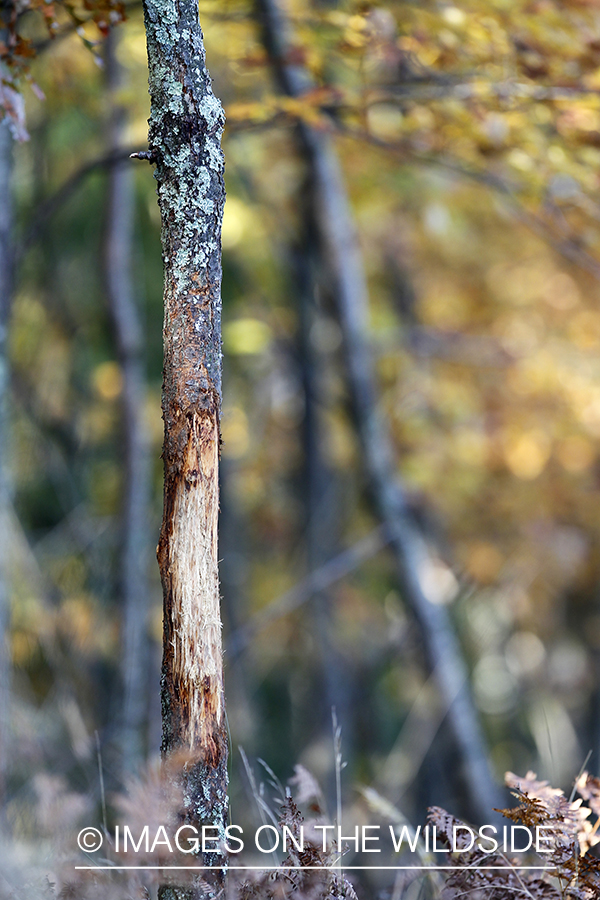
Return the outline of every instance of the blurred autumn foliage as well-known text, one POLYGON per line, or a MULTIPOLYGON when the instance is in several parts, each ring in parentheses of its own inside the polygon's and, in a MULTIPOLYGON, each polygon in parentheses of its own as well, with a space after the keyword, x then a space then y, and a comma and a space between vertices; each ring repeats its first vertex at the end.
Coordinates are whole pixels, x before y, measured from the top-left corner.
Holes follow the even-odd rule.
MULTIPOLYGON (((421 634, 407 611, 383 537, 328 585, 287 596, 308 574, 374 533, 377 522, 367 498, 365 473, 345 381, 341 333, 325 279, 310 288, 312 313, 303 317, 301 262, 315 238, 302 213, 307 180, 295 133, 298 120, 332 137, 350 193, 371 294, 368 338, 378 376, 378 407, 392 432, 396 466, 419 529, 436 553, 428 577, 439 603, 446 604, 463 647, 495 774, 534 769, 560 787, 570 783, 591 749, 590 771, 598 773, 600 691, 600 5, 592 0, 465 0, 450 2, 293 2, 287 7, 294 46, 286 62, 308 73, 313 83, 301 97, 283 97, 276 85, 254 7, 243 0, 201 0, 208 64, 228 119, 224 142, 228 196, 223 231, 225 360, 221 544, 228 711, 233 742, 264 758, 285 778, 300 761, 326 783, 333 773, 330 708, 335 705, 343 728, 349 807, 363 809, 350 785, 375 785, 408 816, 420 821, 429 802, 465 815, 455 752, 444 739, 444 713, 424 659, 421 634), (318 452, 305 436, 308 405, 318 421, 318 452), (319 469, 319 490, 306 490, 311 463, 319 469), (307 399, 307 365, 315 394, 307 399)), ((19 141, 13 148, 15 281, 8 335, 10 424, 5 440, 11 499, 4 516, 11 606, 12 681, 9 734, 8 816, 24 825, 34 772, 58 774, 71 789, 98 797, 95 731, 99 734, 107 780, 121 779, 116 737, 120 699, 121 609, 117 565, 123 470, 122 371, 107 307, 103 263, 106 180, 112 163, 105 135, 113 103, 127 110, 123 155, 146 147, 147 73, 141 8, 130 4, 115 52, 125 74, 116 95, 105 90, 101 33, 125 12, 120 4, 19 3, 2 37, 3 100, 19 141)), ((133 161, 135 201, 132 255, 146 372, 144 409, 152 470, 146 541, 152 549, 159 529, 162 281, 156 198, 149 166, 133 161)), ((147 576, 148 685, 145 750, 157 749, 160 585, 150 552, 147 576)), ((233 776, 234 809, 243 788, 233 776)))
POLYGON ((67 36, 75 31, 85 46, 93 52, 98 43, 98 36, 107 36, 112 28, 125 18, 125 6, 118 0, 85 0, 81 3, 64 0, 22 0, 16 3, 9 0, 2 4, 0 14, 0 60, 2 64, 2 81, 0 85, 0 105, 17 140, 26 140, 28 136, 25 126, 25 110, 24 99, 20 91, 24 83, 28 83, 40 101, 44 99, 43 93, 31 76, 30 63, 44 47, 44 37, 39 35, 37 40, 30 36, 26 36, 27 24, 23 30, 24 19, 34 18, 34 29, 43 20, 47 30, 45 38, 51 40, 67 36))

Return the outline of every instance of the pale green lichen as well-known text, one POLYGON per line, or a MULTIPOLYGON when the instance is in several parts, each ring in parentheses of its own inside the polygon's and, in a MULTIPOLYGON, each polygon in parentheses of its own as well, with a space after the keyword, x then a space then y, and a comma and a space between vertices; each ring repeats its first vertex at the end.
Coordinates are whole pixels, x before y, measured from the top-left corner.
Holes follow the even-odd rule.
MULTIPOLYGON (((196 0, 144 0, 148 47, 151 102, 149 146, 156 161, 156 174, 162 222, 162 243, 165 268, 165 420, 172 391, 177 393, 177 403, 182 407, 201 407, 221 397, 221 358, 220 235, 224 200, 223 157, 220 145, 224 122, 222 106, 212 91, 211 81, 206 68, 196 0)), ((224 828, 228 808, 226 751, 217 769, 198 769, 186 782, 189 816, 224 828)), ((177 746, 178 736, 173 730, 172 715, 163 684, 163 751, 167 753, 177 746)), ((162 886, 160 900, 179 900, 192 896, 184 887, 162 886)))

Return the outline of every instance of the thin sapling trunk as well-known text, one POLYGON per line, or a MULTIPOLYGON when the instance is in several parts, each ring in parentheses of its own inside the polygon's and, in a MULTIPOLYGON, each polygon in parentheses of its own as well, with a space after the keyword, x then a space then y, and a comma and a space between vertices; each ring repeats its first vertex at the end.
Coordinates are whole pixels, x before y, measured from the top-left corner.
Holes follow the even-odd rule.
MULTIPOLYGON (((225 196, 220 141, 224 125, 223 109, 213 92, 207 69, 196 0, 144 0, 151 102, 148 158, 156 165, 164 270, 164 367, 163 371, 164 465, 164 512, 158 552, 164 599, 164 633, 161 689, 163 730, 162 755, 185 754, 184 792, 187 820, 198 827, 205 823, 224 829, 227 810, 227 746, 223 683, 217 545, 219 494, 218 480, 221 400, 221 224, 225 196)), ((215 852, 203 856, 203 865, 221 866, 224 858, 215 852)))

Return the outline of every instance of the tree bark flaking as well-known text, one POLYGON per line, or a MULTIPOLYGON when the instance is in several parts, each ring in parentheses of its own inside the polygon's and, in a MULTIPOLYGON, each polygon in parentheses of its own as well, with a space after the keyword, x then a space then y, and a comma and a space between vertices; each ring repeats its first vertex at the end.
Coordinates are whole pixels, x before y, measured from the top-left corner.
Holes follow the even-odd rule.
MULTIPOLYGON (((149 151, 156 164, 164 272, 164 327, 163 414, 165 433, 163 456, 165 472, 164 511, 158 553, 164 597, 164 645, 162 674, 163 754, 186 753, 184 788, 187 817, 192 824, 225 826, 227 806, 227 744, 224 706, 217 545, 221 385, 221 225, 224 201, 223 158, 220 143, 225 120, 221 104, 214 95, 206 65, 196 0, 144 0, 150 87, 149 151)), ((222 856, 204 855, 204 865, 220 865, 222 856)))

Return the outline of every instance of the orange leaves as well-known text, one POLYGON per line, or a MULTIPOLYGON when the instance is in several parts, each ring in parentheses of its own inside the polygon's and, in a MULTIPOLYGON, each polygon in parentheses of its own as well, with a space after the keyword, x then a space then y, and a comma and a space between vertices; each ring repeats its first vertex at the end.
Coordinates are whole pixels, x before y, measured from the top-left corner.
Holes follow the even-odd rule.
POLYGON ((324 108, 339 105, 343 94, 339 91, 323 87, 308 91, 299 98, 276 95, 267 95, 259 101, 249 102, 241 102, 230 104, 226 107, 227 120, 229 124, 256 124, 268 122, 279 117, 304 121, 314 127, 319 128, 331 128, 330 118, 324 113, 324 108))
MULTIPOLYGON (((34 13, 41 17, 51 38, 55 37, 61 30, 75 25, 85 45, 92 49, 95 43, 81 31, 85 26, 92 25, 99 35, 106 36, 112 26, 116 25, 125 19, 125 8, 122 0, 75 0, 55 0, 51 3, 44 0, 25 0, 20 5, 20 18, 15 15, 3 23, 7 34, 5 42, 0 43, 0 62, 6 66, 7 72, 3 80, 12 85, 15 90, 19 90, 21 78, 28 77, 30 63, 37 53, 34 41, 20 33, 19 24, 24 12, 34 13)), ((0 94, 0 108, 14 120, 10 107, 0 94)))

